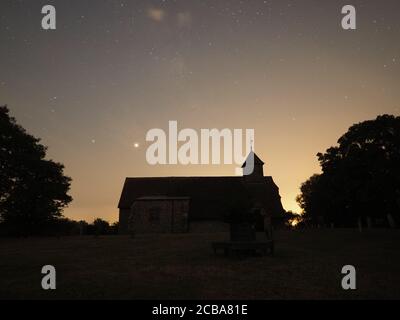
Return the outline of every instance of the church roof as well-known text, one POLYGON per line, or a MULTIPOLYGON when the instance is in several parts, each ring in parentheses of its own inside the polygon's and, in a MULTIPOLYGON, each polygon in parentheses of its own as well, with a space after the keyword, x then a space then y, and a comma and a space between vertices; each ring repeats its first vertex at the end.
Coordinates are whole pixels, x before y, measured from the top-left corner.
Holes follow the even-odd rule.
POLYGON ((233 200, 248 199, 250 195, 256 192, 262 194, 262 198, 265 199, 265 206, 277 215, 281 215, 283 211, 280 199, 278 188, 273 181, 272 177, 264 177, 265 182, 256 187, 257 190, 251 190, 244 182, 243 177, 168 177, 146 178, 127 178, 125 181, 118 207, 121 209, 130 209, 133 203, 140 198, 147 197, 161 197, 164 199, 167 197, 186 197, 190 198, 190 211, 189 215, 191 220, 213 220, 221 219, 226 212, 228 203, 232 203, 233 200))
POLYGON ((246 165, 247 161, 250 161, 248 160, 252 158, 250 157, 254 157, 254 164, 257 165, 264 165, 264 163, 252 150, 247 157, 245 162, 243 163, 242 167, 243 169, 246 165))

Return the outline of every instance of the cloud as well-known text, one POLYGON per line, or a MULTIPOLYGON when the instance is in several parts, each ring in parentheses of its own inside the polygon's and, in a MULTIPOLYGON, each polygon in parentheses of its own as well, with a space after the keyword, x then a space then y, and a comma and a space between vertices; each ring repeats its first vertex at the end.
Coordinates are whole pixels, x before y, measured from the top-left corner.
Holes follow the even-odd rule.
POLYGON ((165 16, 165 11, 159 8, 149 8, 147 12, 147 16, 151 19, 157 22, 162 22, 165 16))

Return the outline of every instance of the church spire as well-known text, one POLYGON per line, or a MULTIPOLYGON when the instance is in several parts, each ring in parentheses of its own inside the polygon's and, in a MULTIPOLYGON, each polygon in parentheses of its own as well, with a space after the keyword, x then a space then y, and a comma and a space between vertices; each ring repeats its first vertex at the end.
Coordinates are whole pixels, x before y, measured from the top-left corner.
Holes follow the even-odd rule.
POLYGON ((262 180, 264 176, 263 169, 264 162, 257 156, 251 148, 251 150, 245 161, 242 166, 243 172, 243 176, 245 177, 246 181, 252 182, 256 182, 262 180))
POLYGON ((242 168, 244 168, 245 167, 247 162, 249 161, 249 162, 253 160, 255 165, 259 165, 263 166, 265 163, 256 155, 252 149, 251 150, 248 156, 247 157, 245 162, 243 163, 242 168))

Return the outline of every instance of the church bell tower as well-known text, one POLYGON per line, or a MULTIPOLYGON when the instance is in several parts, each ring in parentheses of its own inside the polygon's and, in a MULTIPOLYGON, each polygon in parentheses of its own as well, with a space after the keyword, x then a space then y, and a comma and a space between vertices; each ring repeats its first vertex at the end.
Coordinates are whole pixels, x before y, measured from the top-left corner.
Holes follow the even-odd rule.
POLYGON ((243 172, 243 176, 246 182, 263 182, 264 180, 264 176, 263 169, 264 163, 251 149, 251 151, 246 159, 246 160, 242 166, 243 172))

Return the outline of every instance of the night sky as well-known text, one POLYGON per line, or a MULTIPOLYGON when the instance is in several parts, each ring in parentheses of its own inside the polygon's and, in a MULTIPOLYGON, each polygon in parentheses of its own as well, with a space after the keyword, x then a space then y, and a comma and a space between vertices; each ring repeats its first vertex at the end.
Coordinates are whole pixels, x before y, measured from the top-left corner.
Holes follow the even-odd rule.
POLYGON ((298 210, 295 200, 300 184, 320 169, 315 154, 332 146, 351 124, 373 118, 384 113, 400 115, 400 0, 320 1, 227 1, 223 0, 137 1, 85 0, 35 1, 0 0, 0 104, 7 104, 16 120, 49 147, 48 157, 66 165, 66 174, 73 178, 71 193, 74 200, 64 214, 70 218, 92 220, 97 216, 112 221, 117 220, 117 204, 125 177, 146 176, 233 175, 235 165, 187 166, 149 166, 146 161, 146 132, 153 127, 167 129, 169 120, 177 120, 179 129, 188 128, 255 128, 256 153, 266 162, 265 175, 272 175, 280 190, 284 208, 298 210), (57 29, 49 32, 41 28, 41 7, 46 4, 55 5, 57 12, 57 29), (357 8, 357 30, 346 31, 341 28, 341 7, 348 3, 357 8))

